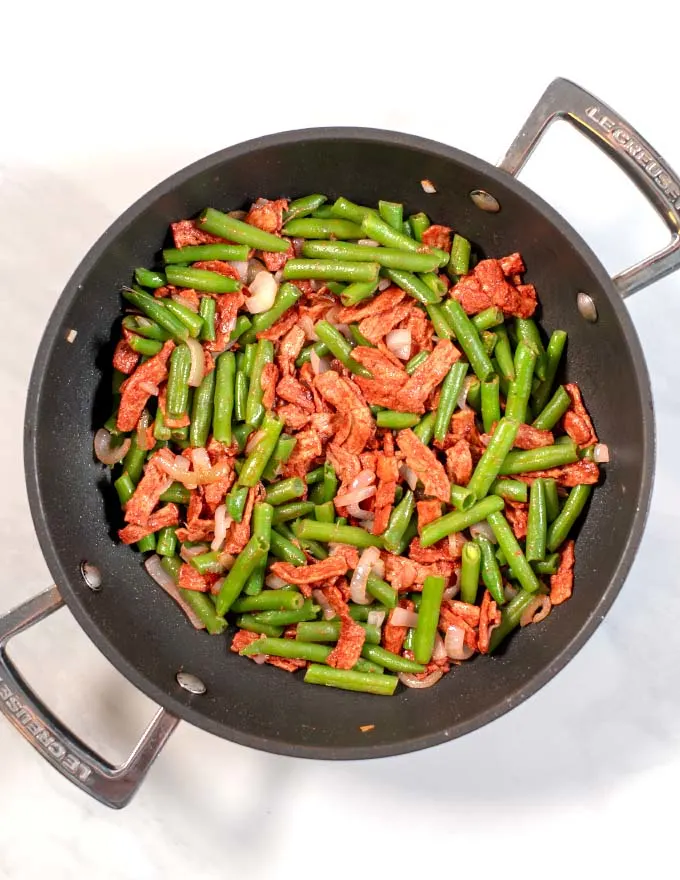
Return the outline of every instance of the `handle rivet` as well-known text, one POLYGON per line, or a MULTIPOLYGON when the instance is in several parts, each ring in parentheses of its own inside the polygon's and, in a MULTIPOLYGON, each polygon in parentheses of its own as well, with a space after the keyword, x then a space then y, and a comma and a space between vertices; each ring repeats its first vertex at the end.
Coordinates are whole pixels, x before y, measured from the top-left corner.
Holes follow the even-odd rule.
POLYGON ((80 568, 81 576, 88 587, 94 592, 99 592, 102 588, 102 576, 98 567, 86 561, 82 561, 80 568))
POLYGON ((579 292, 577 296, 577 307, 582 317, 589 322, 594 323, 597 321, 598 317, 597 309, 593 300, 587 293, 579 292))
POLYGON ((176 678, 179 686, 193 694, 200 695, 205 693, 207 689, 204 683, 196 676, 187 672, 181 671, 177 673, 176 678))
POLYGON ((497 199, 485 190, 475 189, 470 192, 469 196, 472 202, 480 209, 486 212, 493 213, 499 212, 501 208, 500 204, 497 199))

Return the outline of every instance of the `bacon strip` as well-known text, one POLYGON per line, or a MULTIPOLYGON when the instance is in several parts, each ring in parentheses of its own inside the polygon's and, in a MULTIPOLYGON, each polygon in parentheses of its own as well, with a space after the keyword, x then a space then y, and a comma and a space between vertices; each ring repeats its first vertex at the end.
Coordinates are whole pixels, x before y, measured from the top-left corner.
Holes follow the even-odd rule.
POLYGON ((128 432, 134 430, 150 396, 158 394, 158 386, 167 379, 168 372, 167 363, 175 346, 174 342, 167 340, 160 352, 138 367, 120 386, 121 398, 117 419, 117 427, 119 431, 128 432))
POLYGON ((438 460, 434 452, 427 447, 411 429, 404 429, 397 434, 397 444, 405 456, 407 465, 415 472, 423 486, 425 493, 447 503, 450 502, 451 485, 443 466, 438 460))
POLYGON ((311 596, 311 584, 317 584, 344 575, 348 569, 346 561, 340 556, 327 557, 327 559, 304 566, 297 567, 289 563, 278 561, 271 565, 271 572, 291 584, 299 585, 303 594, 307 597, 311 596))
POLYGON ((575 540, 569 540, 565 544, 561 554, 560 563, 557 573, 550 578, 550 598, 552 605, 558 605, 569 599, 572 596, 574 575, 573 571, 575 562, 575 540))

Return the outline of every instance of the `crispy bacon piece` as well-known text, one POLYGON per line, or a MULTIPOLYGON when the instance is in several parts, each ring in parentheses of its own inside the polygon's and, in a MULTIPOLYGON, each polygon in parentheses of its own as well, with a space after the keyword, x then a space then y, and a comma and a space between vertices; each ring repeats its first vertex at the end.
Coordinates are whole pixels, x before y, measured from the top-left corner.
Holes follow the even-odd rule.
POLYGON ((421 532, 423 527, 429 523, 437 519, 441 516, 441 502, 433 498, 433 500, 418 501, 416 505, 418 525, 418 531, 421 532))
POLYGON ((348 489, 352 481, 357 477, 361 470, 361 459, 355 454, 351 453, 334 443, 330 443, 327 452, 327 458, 333 466, 337 475, 341 482, 341 488, 339 494, 348 489))
POLYGON ((288 404, 286 405, 281 405, 277 407, 277 416, 283 420, 286 429, 294 431, 299 431, 311 422, 310 415, 294 404, 288 404))
POLYGON ((379 349, 362 346, 357 346, 352 353, 353 358, 367 368, 371 373, 373 378, 369 379, 358 375, 355 380, 368 402, 375 405, 385 406, 393 409, 399 407, 399 393, 409 378, 401 362, 388 352, 379 349))
MULTIPOLYGON (((240 277, 236 269, 228 262, 220 260, 210 260, 208 261, 198 261, 193 264, 194 268, 216 273, 233 279, 239 281, 240 277)), ((183 291, 182 296, 185 296, 183 291)))
POLYGON ((478 262, 472 273, 462 278, 453 289, 452 296, 460 302, 467 314, 474 314, 492 306, 500 308, 506 316, 529 317, 534 313, 537 303, 536 292, 533 286, 520 284, 515 287, 505 276, 510 274, 514 280, 519 273, 508 273, 504 269, 523 266, 520 256, 514 254, 502 260, 489 259, 478 262))
POLYGON ((473 470, 473 463, 470 449, 470 445, 466 439, 462 438, 452 446, 446 450, 446 468, 447 474, 453 483, 460 486, 466 486, 471 478, 473 470))
POLYGON ((483 290, 479 282, 473 275, 469 274, 461 278, 452 290, 452 297, 458 301, 468 315, 476 314, 489 308, 493 305, 493 300, 489 292, 483 290))
POLYGON ((489 649, 490 637, 493 631, 501 622, 501 613, 488 590, 485 590, 481 608, 478 633, 478 648, 481 654, 488 653, 489 649))
POLYGON ((359 558, 359 554, 358 549, 350 545, 342 544, 329 544, 329 557, 339 557, 343 559, 347 565, 348 569, 354 570, 358 564, 359 558))
POLYGON ((424 412, 424 404, 430 394, 446 376, 450 368, 461 356, 460 351, 448 340, 440 340, 426 361, 417 368, 401 389, 399 395, 400 411, 420 413, 424 412))
MULTIPOLYGON (((400 654, 403 648, 404 641, 408 631, 408 627, 402 626, 397 626, 391 623, 391 620, 394 612, 391 610, 383 627, 382 636, 382 647, 396 654, 400 654)), ((415 605, 410 599, 402 598, 399 602, 399 607, 411 611, 415 610, 415 605)))
POLYGON ((235 653, 240 653, 241 650, 261 638, 259 634, 244 630, 238 630, 234 635, 230 646, 230 650, 235 653))
POLYGON ((297 309, 293 308, 284 313, 282 317, 269 328, 256 334, 257 339, 267 339, 271 341, 277 341, 291 330, 297 323, 299 316, 297 309))
POLYGON ((364 318, 359 325, 359 332, 371 342, 377 345, 392 330, 408 317, 411 312, 411 307, 409 303, 402 302, 394 308, 389 311, 384 312, 364 318))
POLYGON ((525 266, 521 253, 515 252, 499 259, 500 266, 504 274, 509 277, 517 275, 522 275, 525 271, 525 266))
POLYGON ((308 427, 299 432, 296 436, 296 445, 291 456, 284 467, 284 472, 286 476, 298 476, 304 478, 311 467, 314 460, 322 455, 322 445, 317 431, 312 427, 308 427))
POLYGON ((189 541, 202 541, 212 537, 214 530, 214 519, 202 519, 203 507, 203 500, 199 490, 194 490, 191 494, 187 510, 186 528, 181 528, 177 530, 177 539, 182 542, 189 541))
POLYGON ((344 575, 348 568, 346 561, 340 556, 330 556, 324 560, 306 565, 297 567, 289 563, 277 561, 271 565, 271 572, 284 579, 287 583, 299 585, 303 594, 307 597, 311 596, 312 586, 344 575))
POLYGON ((517 300, 515 308, 515 317, 526 318, 531 317, 534 313, 538 303, 537 294, 534 285, 530 284, 518 284, 515 289, 517 294, 517 300))
POLYGON ((516 313, 518 301, 518 296, 516 290, 506 279, 500 264, 498 260, 488 259, 480 261, 475 267, 474 276, 480 285, 483 292, 489 294, 492 305, 501 309, 505 315, 509 316, 516 313))
POLYGON ((195 220, 184 220, 170 224, 175 248, 180 248, 197 245, 217 243, 227 243, 227 240, 203 231, 198 228, 195 220))
POLYGON ((336 435, 336 442, 350 452, 358 454, 363 451, 369 440, 375 435, 375 425, 370 410, 362 400, 351 380, 343 378, 333 370, 329 370, 315 377, 314 386, 329 403, 341 414, 347 418, 336 435))
POLYGON ((288 201, 284 199, 273 200, 259 199, 251 208, 246 217, 245 222, 272 234, 280 233, 283 222, 283 213, 288 209, 288 201))
POLYGON ((398 460, 392 455, 378 453, 376 457, 376 470, 378 481, 377 491, 375 496, 373 534, 378 536, 384 532, 388 524, 394 502, 396 489, 399 478, 398 460))
POLYGON ((438 627, 444 634, 449 627, 454 626, 464 631, 464 643, 473 650, 478 650, 478 641, 476 629, 480 619, 480 609, 462 602, 452 602, 444 600, 441 607, 438 627))
POLYGON ((443 561, 447 562, 452 560, 449 541, 445 538, 426 548, 423 548, 419 538, 414 538, 410 543, 408 555, 411 560, 423 565, 430 565, 434 563, 443 561))
POLYGON ((213 466, 221 465, 224 470, 224 475, 219 479, 211 483, 206 484, 203 488, 203 495, 206 506, 213 515, 218 506, 224 502, 227 493, 234 483, 236 476, 233 465, 234 458, 224 452, 216 455, 211 455, 211 462, 213 466))
POLYGON ((136 525, 145 526, 152 512, 159 502, 161 495, 172 485, 172 480, 158 464, 161 457, 167 457, 167 450, 160 450, 152 455, 145 467, 144 473, 131 497, 126 504, 125 513, 125 521, 136 525))
POLYGON ((310 391, 305 388, 294 376, 285 374, 280 380, 276 388, 276 392, 280 398, 289 402, 310 415, 315 411, 313 397, 310 391))
MULTIPOLYGON (((176 292, 182 299, 185 305, 193 311, 198 312, 200 305, 200 300, 197 292, 191 288, 183 288, 179 289, 175 288, 168 288, 168 292, 176 292)), ((161 288, 154 292, 154 294, 160 296, 159 292, 165 289, 161 288)))
POLYGON ((131 348, 127 340, 127 336, 130 332, 124 330, 125 337, 119 340, 114 351, 113 360, 113 368, 129 376, 134 370, 141 356, 131 348))
POLYGON ((599 467, 595 462, 585 459, 575 463, 555 468, 523 474, 513 475, 512 479, 519 480, 531 485, 536 478, 554 478, 560 486, 568 488, 583 484, 594 485, 599 481, 599 467))
POLYGON ((461 439, 466 440, 472 450, 476 448, 482 448, 481 439, 475 421, 475 412, 471 409, 456 411, 451 419, 448 433, 443 443, 439 444, 435 439, 434 445, 447 450, 453 446, 461 439))
POLYGON ((528 503, 505 501, 505 515, 511 525, 516 538, 521 539, 525 538, 527 533, 528 519, 528 503))
POLYGON ((179 588, 202 592, 208 592, 210 589, 210 584, 194 567, 187 563, 183 563, 180 569, 178 584, 179 588))
POLYGON ((557 605, 562 603, 570 598, 572 594, 573 588, 575 556, 575 544, 574 540, 569 540, 565 544, 561 554, 559 567, 557 573, 550 578, 550 598, 552 605, 557 605))
POLYGON ((179 510, 175 504, 167 504, 149 516, 144 525, 130 523, 118 532, 120 540, 125 544, 132 544, 151 534, 156 532, 160 529, 165 527, 178 525, 179 521, 179 510))
POLYGON ((265 410, 270 410, 273 406, 275 401, 278 375, 278 367, 273 363, 268 363, 263 366, 261 376, 260 383, 263 393, 262 400, 262 404, 265 410))
POLYGON ((384 558, 385 564, 385 578, 399 593, 411 589, 420 590, 426 577, 430 575, 438 575, 447 578, 451 576, 454 567, 452 562, 438 561, 428 565, 419 563, 405 557, 386 554, 384 558))
POLYGON ((431 326, 426 314, 409 301, 409 313, 403 327, 411 332, 411 356, 423 351, 431 351, 434 347, 433 336, 431 326))
POLYGON ((262 259, 268 271, 274 273, 284 268, 287 261, 295 256, 294 246, 290 240, 288 248, 285 252, 273 252, 261 251, 262 259))
POLYGON ((520 424, 514 443, 515 448, 526 450, 552 445, 554 442, 554 437, 551 431, 538 429, 528 424, 520 424))
POLYGON ((264 497, 264 491, 259 483, 258 485, 249 489, 248 495, 240 524, 234 521, 228 528, 224 546, 224 551, 230 554, 235 555, 239 554, 248 542, 251 532, 250 524, 254 505, 261 497, 264 497))
POLYGON ((307 661, 295 658, 283 658, 266 654, 266 663, 288 672, 294 672, 301 668, 306 667, 307 661))
POLYGON ((290 376, 294 376, 295 370, 295 361, 300 354, 304 346, 306 339, 304 331, 301 327, 294 325, 288 330, 280 341, 276 357, 277 361, 282 377, 290 376))
POLYGON ((569 383, 564 386, 572 401, 571 405, 564 416, 564 428, 567 434, 582 448, 598 443, 598 439, 589 415, 583 403, 581 393, 577 384, 569 383))
POLYGON ((336 321, 343 324, 358 323, 369 317, 389 312, 399 305, 407 294, 396 286, 391 286, 367 302, 356 306, 342 308, 338 310, 336 321))
POLYGON ((450 501, 451 486, 443 466, 438 460, 434 452, 425 445, 411 429, 404 429, 397 434, 397 444, 406 457, 406 463, 416 474, 423 485, 425 493, 447 503, 450 501))
POLYGON ((350 670, 360 658, 366 635, 365 630, 348 615, 341 618, 340 633, 338 641, 335 647, 328 656, 326 661, 328 665, 340 669, 350 670))
POLYGON ((215 340, 204 342, 204 348, 212 352, 222 352, 226 348, 237 317, 238 311, 245 302, 245 298, 241 292, 236 293, 215 295, 216 308, 215 319, 215 340))
POLYGON ((434 224, 422 233, 421 240, 424 245, 449 252, 451 248, 451 235, 452 231, 450 227, 434 224))
POLYGON ((459 600, 444 600, 442 604, 442 611, 447 611, 456 615, 460 618, 465 620, 469 625, 475 627, 479 624, 480 618, 480 608, 476 605, 467 603, 459 600))
POLYGON ((121 398, 117 419, 117 427, 119 431, 128 432, 134 430, 150 396, 158 394, 158 386, 167 379, 168 372, 167 363, 175 344, 169 339, 164 344, 160 352, 138 367, 120 386, 121 398))

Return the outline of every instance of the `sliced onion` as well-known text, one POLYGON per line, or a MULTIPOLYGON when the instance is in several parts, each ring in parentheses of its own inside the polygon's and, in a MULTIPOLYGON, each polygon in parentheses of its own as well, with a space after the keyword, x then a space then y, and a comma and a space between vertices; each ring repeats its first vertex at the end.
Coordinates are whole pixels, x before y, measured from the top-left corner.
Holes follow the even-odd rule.
POLYGON ((262 430, 258 430, 248 438, 245 449, 246 455, 250 454, 264 436, 264 432, 262 430))
POLYGON ((363 488, 374 484, 377 476, 373 470, 366 468, 359 472, 359 473, 352 481, 350 485, 350 489, 354 489, 363 488))
POLYGON ((258 665, 262 665, 266 662, 267 656, 266 654, 257 654, 253 655, 250 655, 252 660, 258 665))
POLYGON ((367 486, 362 488, 351 490, 341 495, 336 495, 334 500, 337 507, 346 507, 350 505, 360 504, 363 501, 375 495, 377 491, 376 486, 367 486))
POLYGON ((183 545, 180 550, 180 556, 182 560, 188 563, 190 559, 196 556, 207 552, 210 548, 207 543, 200 543, 190 547, 183 545))
POLYGON ((469 527, 469 531, 472 537, 481 536, 485 537, 492 543, 497 543, 497 540, 492 528, 487 521, 483 520, 469 527))
POLYGON ((265 585, 270 589, 281 589, 288 586, 288 582, 282 578, 274 574, 268 574, 265 580, 265 585))
POLYGON ((228 212, 228 216, 232 217, 239 220, 245 220, 246 216, 247 216, 247 212, 243 210, 236 210, 228 212))
POLYGON ((379 558, 379 550, 375 547, 369 547, 364 550, 360 557, 351 579, 350 586, 351 599, 354 603, 364 605, 369 604, 373 600, 366 594, 366 583, 372 567, 379 558))
POLYGON ((549 596, 544 595, 535 598, 526 608, 520 618, 520 626, 524 627, 530 624, 539 623, 547 617, 551 610, 552 606, 549 596))
POLYGON ((352 339, 351 333, 347 324, 338 322, 338 317, 341 307, 339 306, 333 306, 326 312, 325 319, 348 339, 351 341, 352 339))
POLYGON ((336 617, 336 613, 321 589, 313 589, 312 594, 314 601, 322 610, 322 615, 324 620, 334 619, 336 617))
POLYGON ((396 626, 403 626, 411 628, 415 628, 418 623, 418 612, 400 607, 395 607, 392 612, 390 619, 390 624, 396 626))
POLYGON ((399 468, 400 478, 405 479, 410 489, 414 491, 417 485, 418 479, 417 474, 408 465, 402 464, 399 468))
POLYGON ((363 516, 356 517, 356 514, 352 513, 352 509, 357 505, 350 505, 347 509, 350 516, 354 516, 360 520, 359 527, 370 534, 373 534, 374 516, 371 512, 368 516, 365 516, 366 511, 362 511, 359 507, 359 511, 363 516))
POLYGON ((232 554, 225 551, 225 552, 220 553, 219 557, 218 557, 220 565, 228 572, 233 566, 237 558, 232 554))
POLYGON ((193 626, 198 630, 206 628, 202 622, 195 614, 191 608, 182 598, 179 592, 177 585, 174 580, 162 567, 160 558, 154 554, 145 560, 144 565, 147 572, 158 585, 169 595, 173 598, 182 609, 193 626))
POLYGON ((319 375, 329 370, 330 368, 330 362, 325 358, 321 358, 313 348, 310 355, 310 362, 314 375, 319 375))
POLYGON ((460 590, 458 583, 454 584, 456 585, 451 585, 445 589, 442 595, 442 599, 450 600, 454 598, 458 594, 460 590))
POLYGON ((215 536, 211 544, 211 550, 215 551, 220 550, 226 537, 228 527, 233 522, 232 518, 227 515, 226 505, 222 504, 217 507, 215 511, 215 536))
POLYGON ((608 463, 610 459, 609 447, 605 444, 599 443, 595 445, 593 452, 593 461, 598 464, 603 463, 608 463))
POLYGON ((247 280, 249 263, 248 261, 230 261, 230 264, 235 270, 238 274, 240 280, 245 284, 247 280))
POLYGON ((192 448, 191 453, 193 466, 195 471, 204 470, 209 470, 211 467, 211 463, 209 454, 205 448, 202 447, 192 448))
POLYGON ((431 194, 436 193, 437 191, 433 183, 428 179, 424 179, 420 181, 421 186, 426 193, 431 194))
POLYGON ((96 433, 94 437, 94 452, 97 459, 104 464, 109 465, 113 465, 122 460, 127 453, 131 444, 130 438, 126 438, 120 446, 115 447, 111 447, 112 435, 106 428, 101 428, 96 433))
MULTIPOLYGON (((136 442, 139 449, 146 451, 152 447, 147 444, 147 429, 151 424, 152 421, 151 416, 148 410, 144 409, 137 424, 136 435, 136 442)), ((152 444, 156 443, 152 440, 152 444)))
POLYGON ((448 536, 448 541, 449 551, 452 558, 457 559, 461 557, 463 547, 467 542, 467 540, 462 533, 458 532, 459 533, 453 533, 448 536))
POLYGON ((367 623, 370 625, 374 625, 379 627, 383 624, 385 617, 385 611, 381 610, 375 610, 369 612, 367 618, 367 623))
POLYGON ((318 337, 316 333, 313 320, 309 315, 303 315, 298 320, 298 326, 304 331, 307 340, 314 341, 318 341, 318 337))
POLYGON ((470 386, 477 381, 476 376, 468 376, 465 381, 457 399, 457 407, 463 410, 469 409, 467 402, 467 398, 470 386))
POLYGON ((249 285, 251 296, 246 299, 245 306, 249 313, 254 314, 259 314, 270 309, 274 303, 278 289, 278 285, 273 275, 266 270, 258 272, 253 280, 249 285))
POLYGON ((292 241, 295 257, 300 257, 302 254, 302 249, 305 243, 305 239, 297 238, 292 238, 291 241, 292 241))
POLYGON ((381 579, 384 578, 385 570, 385 562, 380 558, 372 567, 371 572, 381 579))
POLYGON ((248 285, 253 281, 258 273, 264 271, 268 271, 264 263, 257 259, 251 258, 248 262, 248 267, 245 280, 248 285))
POLYGON ((396 357, 402 360, 408 360, 411 354, 412 338, 411 331, 407 329, 397 329, 391 331, 387 334, 385 339, 387 347, 396 357))
POLYGON ((378 284, 378 290, 382 292, 383 291, 390 287, 392 283, 390 279, 386 278, 381 278, 378 284))
POLYGON ((443 674, 442 669, 435 669, 428 675, 422 679, 417 678, 415 674, 400 672, 397 676, 405 686, 415 689, 425 689, 430 687, 437 683, 442 678, 443 674))
POLYGON ((510 584, 504 584, 504 595, 507 601, 510 601, 518 593, 518 589, 514 587, 510 584))
POLYGON ((447 630, 444 643, 446 654, 451 660, 463 661, 469 659, 475 651, 464 643, 465 631, 462 627, 450 626, 447 630))
POLYGON ((171 298, 177 303, 195 313, 198 313, 199 308, 193 300, 185 297, 180 293, 172 293, 171 298))
POLYGON ((448 655, 441 635, 437 632, 435 635, 435 639, 433 647, 432 656, 432 661, 440 661, 446 659, 448 655))
POLYGON ((205 360, 203 348, 198 340, 189 336, 185 342, 189 348, 191 355, 191 366, 188 381, 189 386, 194 387, 198 387, 201 383, 203 378, 205 365, 205 360))
POLYGON ((223 584, 225 579, 226 578, 222 577, 217 579, 211 587, 210 591, 212 595, 218 595, 221 590, 223 584))
POLYGON ((361 246, 378 247, 380 246, 378 242, 369 238, 364 239, 359 239, 356 243, 361 246))

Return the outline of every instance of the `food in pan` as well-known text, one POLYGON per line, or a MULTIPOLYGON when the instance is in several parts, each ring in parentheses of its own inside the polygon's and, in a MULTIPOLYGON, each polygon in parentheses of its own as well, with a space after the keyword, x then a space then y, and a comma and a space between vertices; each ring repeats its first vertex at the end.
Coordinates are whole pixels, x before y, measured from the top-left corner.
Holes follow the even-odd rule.
POLYGON ((380 201, 375 209, 314 194, 294 201, 258 199, 247 213, 207 209, 199 218, 170 224, 174 247, 162 250, 162 269, 137 268, 133 285, 123 291, 126 308, 113 358, 115 412, 95 437, 95 453, 103 463, 117 467, 114 482, 124 513, 119 540, 149 554, 145 569, 181 606, 194 626, 218 636, 235 624, 230 650, 291 672, 304 668, 306 682, 391 696, 399 682, 414 688, 430 687, 455 665, 493 651, 515 627, 539 622, 572 594, 574 561, 573 531, 607 460, 576 383, 556 383, 567 334, 555 329, 546 342, 534 318, 538 300, 519 253, 483 260, 465 237, 419 213, 404 219, 402 204, 380 201))

